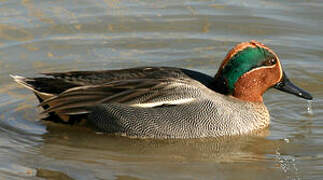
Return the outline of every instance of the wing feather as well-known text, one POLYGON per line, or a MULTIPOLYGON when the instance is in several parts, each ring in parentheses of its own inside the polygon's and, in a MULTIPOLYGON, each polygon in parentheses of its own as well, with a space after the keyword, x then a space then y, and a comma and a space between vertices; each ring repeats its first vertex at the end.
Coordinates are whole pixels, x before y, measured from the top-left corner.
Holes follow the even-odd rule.
POLYGON ((207 89, 204 85, 192 79, 176 79, 171 78, 167 79, 143 79, 131 80, 115 81, 100 85, 90 85, 77 87, 69 89, 54 97, 46 100, 41 103, 40 106, 49 105, 51 107, 43 111, 43 113, 58 112, 62 114, 75 114, 89 112, 89 107, 106 103, 123 103, 130 106, 145 107, 152 107, 164 105, 176 105, 190 102, 199 97, 201 93, 201 88, 207 89))
POLYGON ((120 103, 133 106, 148 108, 165 105, 177 105, 194 101, 203 93, 210 89, 212 82, 212 77, 198 72, 184 69, 168 67, 141 67, 118 70, 92 71, 59 72, 53 73, 42 73, 48 77, 25 78, 18 76, 12 76, 17 82, 33 90, 37 94, 50 94, 50 96, 41 99, 39 106, 45 107, 44 113, 57 112, 61 114, 83 114, 88 112, 89 107, 106 103, 120 103))

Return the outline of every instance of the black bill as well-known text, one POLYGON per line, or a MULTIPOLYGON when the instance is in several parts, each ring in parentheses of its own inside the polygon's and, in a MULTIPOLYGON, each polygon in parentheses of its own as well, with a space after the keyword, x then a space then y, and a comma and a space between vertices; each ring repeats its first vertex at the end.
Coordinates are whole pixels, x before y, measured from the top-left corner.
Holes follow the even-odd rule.
POLYGON ((273 87, 275 88, 282 91, 292 94, 297 95, 295 96, 301 97, 305 99, 311 100, 314 98, 309 93, 293 84, 287 77, 285 73, 283 73, 283 76, 280 82, 279 82, 273 87))

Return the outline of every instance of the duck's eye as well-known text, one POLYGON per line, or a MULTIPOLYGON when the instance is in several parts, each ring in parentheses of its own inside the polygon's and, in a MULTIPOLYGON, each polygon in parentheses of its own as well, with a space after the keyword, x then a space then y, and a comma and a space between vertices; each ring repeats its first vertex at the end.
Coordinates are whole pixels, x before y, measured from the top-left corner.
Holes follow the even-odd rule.
POLYGON ((266 66, 270 66, 276 64, 276 59, 275 58, 271 58, 267 60, 264 62, 265 67, 266 66))

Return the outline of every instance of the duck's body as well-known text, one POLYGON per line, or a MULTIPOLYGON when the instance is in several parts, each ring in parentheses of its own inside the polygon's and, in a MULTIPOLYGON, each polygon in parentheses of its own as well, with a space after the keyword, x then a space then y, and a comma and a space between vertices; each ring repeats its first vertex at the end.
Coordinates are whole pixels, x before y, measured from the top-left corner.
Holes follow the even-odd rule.
MULTIPOLYGON (((72 124, 84 119, 96 127, 99 131, 122 134, 129 136, 161 138, 188 138, 213 137, 246 134, 267 127, 270 120, 268 111, 262 101, 262 94, 270 87, 276 85, 278 89, 290 92, 290 90, 286 90, 283 80, 287 79, 283 72, 277 56, 263 45, 257 42, 253 42, 240 44, 230 51, 220 68, 216 76, 212 77, 202 73, 190 70, 170 67, 144 67, 119 70, 97 71, 85 71, 58 73, 45 73, 46 77, 34 78, 26 78, 18 76, 13 76, 17 82, 33 90, 41 102, 40 104, 50 116, 57 116, 63 122, 72 124), (248 64, 236 64, 245 61, 239 57, 253 57, 255 53, 255 58, 248 64), (276 62, 267 60, 274 57, 276 62)), ((312 98, 305 92, 297 88, 298 92, 291 92, 307 99, 312 98)))
POLYGON ((127 136, 161 138, 191 138, 214 137, 246 134, 269 126, 269 114, 263 103, 248 103, 237 100, 215 93, 210 93, 213 99, 206 99, 206 96, 193 102, 174 106, 163 106, 152 108, 133 107, 122 104, 103 104, 93 108, 89 118, 99 131, 112 133, 120 133, 127 136))

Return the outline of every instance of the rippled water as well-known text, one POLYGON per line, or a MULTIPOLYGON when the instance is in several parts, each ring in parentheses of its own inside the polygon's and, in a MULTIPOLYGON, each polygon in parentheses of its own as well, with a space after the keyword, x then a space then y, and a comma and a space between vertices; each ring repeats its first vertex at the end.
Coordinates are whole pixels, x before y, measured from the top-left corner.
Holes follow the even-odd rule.
POLYGON ((217 1, 174 1, 92 0, 55 1, 33 0, 0 0, 0 179, 119 179, 273 179, 323 179, 323 173, 323 63, 322 59, 323 51, 323 2, 318 0, 268 1, 263 0, 217 1), (252 39, 258 40, 270 47, 280 56, 285 70, 293 82, 312 93, 314 100, 312 104, 312 114, 307 111, 307 101, 275 90, 269 90, 264 98, 272 117, 271 127, 256 137, 240 137, 225 139, 173 140, 166 141, 131 139, 98 134, 88 129, 41 122, 36 106, 37 101, 30 91, 14 83, 8 74, 34 76, 41 72, 79 70, 93 70, 122 68, 146 65, 162 66, 174 66, 194 69, 213 75, 225 55, 236 43, 252 39))

